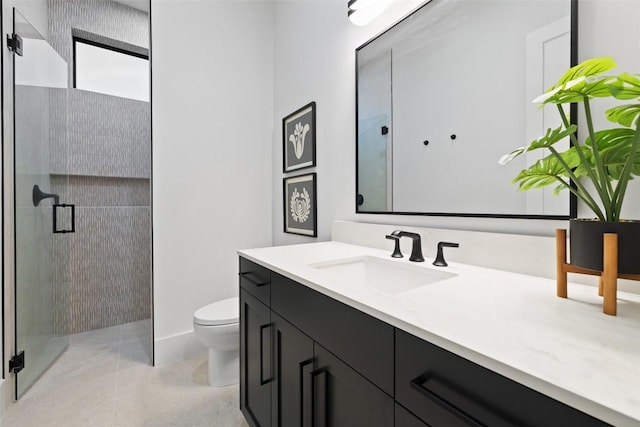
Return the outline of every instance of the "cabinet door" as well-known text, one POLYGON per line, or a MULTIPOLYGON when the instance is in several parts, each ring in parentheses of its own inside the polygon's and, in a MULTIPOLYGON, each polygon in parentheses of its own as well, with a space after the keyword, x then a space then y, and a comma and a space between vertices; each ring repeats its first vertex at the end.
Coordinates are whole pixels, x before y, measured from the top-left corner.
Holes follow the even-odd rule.
POLYGON ((273 325, 270 320, 270 309, 246 291, 240 290, 240 388, 241 394, 240 408, 250 425, 254 427, 270 427, 271 415, 271 386, 273 370, 272 365, 271 349, 273 325))
POLYGON ((271 317, 274 327, 274 348, 275 376, 272 386, 272 427, 311 427, 311 373, 313 369, 313 341, 290 323, 272 312, 271 317))
MULTIPOLYGON (((313 427, 392 427, 394 423, 394 402, 392 398, 321 346, 314 342, 314 350, 317 369, 311 373, 313 394, 312 405, 312 413, 314 421, 313 427)), ((377 357, 374 353, 369 357, 377 357)))

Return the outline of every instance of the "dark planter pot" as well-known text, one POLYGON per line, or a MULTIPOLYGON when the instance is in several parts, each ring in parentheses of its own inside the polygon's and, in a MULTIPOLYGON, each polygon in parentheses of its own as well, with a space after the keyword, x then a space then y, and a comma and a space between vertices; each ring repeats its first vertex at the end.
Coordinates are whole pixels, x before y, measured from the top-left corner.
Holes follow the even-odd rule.
POLYGON ((618 233, 618 274, 640 274, 640 221, 606 222, 591 220, 574 219, 570 221, 570 261, 571 265, 598 271, 603 271, 603 233, 618 233))

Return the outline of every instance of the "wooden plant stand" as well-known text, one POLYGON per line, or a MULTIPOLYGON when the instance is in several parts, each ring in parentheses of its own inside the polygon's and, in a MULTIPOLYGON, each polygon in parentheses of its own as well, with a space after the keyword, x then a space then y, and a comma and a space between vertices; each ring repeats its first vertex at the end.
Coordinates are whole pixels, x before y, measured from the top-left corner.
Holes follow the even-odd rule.
POLYGON ((603 313, 610 315, 617 316, 617 278, 640 281, 640 275, 618 274, 618 235, 614 233, 604 233, 603 238, 603 271, 598 271, 574 266, 566 262, 567 257, 566 242, 566 229, 556 229, 556 235, 557 269, 557 297, 567 298, 567 273, 575 273, 599 276, 599 281, 598 294, 604 297, 603 304, 603 313))

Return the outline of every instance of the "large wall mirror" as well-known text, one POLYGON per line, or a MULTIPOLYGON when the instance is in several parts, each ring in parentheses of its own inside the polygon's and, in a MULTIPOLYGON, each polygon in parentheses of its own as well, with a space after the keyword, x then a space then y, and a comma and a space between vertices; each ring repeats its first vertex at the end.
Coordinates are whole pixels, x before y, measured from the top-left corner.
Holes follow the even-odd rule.
POLYGON ((497 164, 500 156, 542 135, 547 128, 559 125, 556 111, 541 111, 531 101, 555 83, 576 58, 576 0, 432 0, 403 20, 356 50, 357 76, 357 180, 356 211, 360 213, 388 213, 500 217, 567 218, 576 207, 567 191, 555 196, 552 188, 521 193, 511 182, 518 172, 541 157, 540 153, 504 166, 497 164))

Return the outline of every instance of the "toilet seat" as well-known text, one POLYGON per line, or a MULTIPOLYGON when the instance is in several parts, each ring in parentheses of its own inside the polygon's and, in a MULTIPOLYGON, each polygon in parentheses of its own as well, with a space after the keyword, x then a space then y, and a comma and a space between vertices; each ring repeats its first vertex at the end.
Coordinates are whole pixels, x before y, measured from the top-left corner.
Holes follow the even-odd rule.
POLYGON ((239 322, 239 297, 235 297, 218 301, 198 309, 194 314, 194 323, 205 326, 213 326, 233 324, 239 322))

